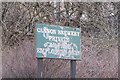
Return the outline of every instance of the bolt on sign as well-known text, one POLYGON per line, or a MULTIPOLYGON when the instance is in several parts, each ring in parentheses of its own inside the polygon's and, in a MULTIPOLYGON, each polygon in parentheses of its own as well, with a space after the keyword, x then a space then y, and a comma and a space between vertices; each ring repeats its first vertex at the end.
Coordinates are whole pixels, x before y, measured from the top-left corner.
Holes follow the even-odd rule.
POLYGON ((81 39, 80 33, 81 35, 81 30, 79 28, 75 28, 64 26, 51 25, 43 24, 36 24, 36 57, 39 58, 52 58, 65 59, 80 60, 81 56, 81 50, 80 45, 81 47, 81 42, 80 37, 81 39))

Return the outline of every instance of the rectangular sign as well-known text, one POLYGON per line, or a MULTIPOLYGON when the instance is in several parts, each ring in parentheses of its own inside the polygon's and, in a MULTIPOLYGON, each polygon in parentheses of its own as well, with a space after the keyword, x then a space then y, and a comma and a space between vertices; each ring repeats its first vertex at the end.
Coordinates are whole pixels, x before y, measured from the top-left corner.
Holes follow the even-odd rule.
POLYGON ((66 59, 79 60, 81 56, 81 50, 80 45, 81 47, 81 42, 80 38, 81 30, 79 28, 75 28, 64 26, 51 25, 43 24, 36 24, 36 57, 39 58, 51 58, 66 59))

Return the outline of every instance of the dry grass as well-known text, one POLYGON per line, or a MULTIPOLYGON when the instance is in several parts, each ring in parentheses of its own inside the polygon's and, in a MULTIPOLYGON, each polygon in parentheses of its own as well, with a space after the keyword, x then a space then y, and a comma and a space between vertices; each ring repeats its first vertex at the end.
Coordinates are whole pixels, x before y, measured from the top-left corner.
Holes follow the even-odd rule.
MULTIPOLYGON (((82 37, 82 46, 81 44, 82 50, 82 59, 81 61, 77 61, 77 73, 76 77, 81 78, 116 78, 118 75, 118 51, 117 42, 116 40, 109 42, 109 44, 108 45, 104 44, 104 42, 98 40, 100 39, 95 39, 84 37, 82 37), (94 43, 95 42, 97 43, 94 43)), ((33 42, 29 40, 24 40, 22 44, 19 46, 17 46, 12 49, 5 49, 3 53, 3 77, 20 78, 35 78, 37 73, 37 61, 35 57, 35 42, 33 42)), ((65 77, 67 78, 70 77, 70 61, 66 60, 47 59, 46 59, 44 61, 44 77, 62 78, 65 77)))

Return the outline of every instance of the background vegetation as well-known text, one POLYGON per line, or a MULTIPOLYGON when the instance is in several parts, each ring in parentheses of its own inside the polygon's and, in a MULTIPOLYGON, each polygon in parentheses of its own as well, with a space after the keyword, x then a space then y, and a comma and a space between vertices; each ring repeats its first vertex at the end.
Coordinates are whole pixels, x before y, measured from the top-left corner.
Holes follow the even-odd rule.
MULTIPOLYGON (((82 56, 82 61, 78 61, 77 64, 77 77, 117 77, 118 69, 117 71, 118 61, 118 46, 117 44, 118 40, 118 36, 119 14, 119 2, 115 3, 111 2, 104 2, 106 3, 100 2, 68 2, 31 2, 33 3, 27 2, 3 2, 2 5, 2 21, 1 19, 2 27, 3 31, 2 32, 3 57, 3 77, 36 77, 37 66, 37 62, 35 56, 35 36, 34 31, 36 22, 37 23, 42 23, 68 26, 77 27, 81 28, 82 50, 83 55, 82 56)), ((61 60, 46 59, 44 60, 45 64, 45 68, 44 75, 46 77, 69 77, 69 62, 70 61, 66 60, 65 61, 61 60)))

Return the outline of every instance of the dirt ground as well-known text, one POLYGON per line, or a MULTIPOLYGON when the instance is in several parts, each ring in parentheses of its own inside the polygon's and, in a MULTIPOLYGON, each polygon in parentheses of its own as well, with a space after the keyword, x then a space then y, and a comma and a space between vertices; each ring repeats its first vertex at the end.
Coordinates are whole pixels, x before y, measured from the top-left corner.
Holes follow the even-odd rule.
MULTIPOLYGON (((107 41, 103 40, 84 37, 83 36, 81 40, 82 44, 81 46, 82 52, 82 57, 81 61, 77 61, 77 72, 76 77, 79 78, 117 78, 118 76, 118 53, 117 40, 110 40, 112 41, 105 40, 107 41)), ((35 78, 37 74, 37 60, 35 56, 35 42, 30 40, 25 40, 18 46, 13 47, 15 48, 5 48, 3 52, 3 61, 2 65, 3 69, 2 70, 3 72, 2 77, 5 78, 35 78)), ((47 59, 46 59, 44 59, 44 72, 43 76, 46 78, 69 78, 70 76, 70 61, 68 60, 47 59)))

